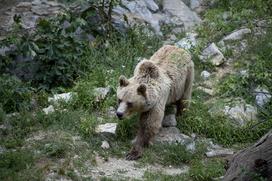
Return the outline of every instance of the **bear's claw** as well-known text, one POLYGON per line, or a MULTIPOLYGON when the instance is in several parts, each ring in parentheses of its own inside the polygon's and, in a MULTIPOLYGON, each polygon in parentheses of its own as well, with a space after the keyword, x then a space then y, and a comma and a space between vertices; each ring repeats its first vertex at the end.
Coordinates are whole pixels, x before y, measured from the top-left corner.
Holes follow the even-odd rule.
POLYGON ((126 155, 126 160, 136 160, 140 158, 141 157, 141 153, 138 151, 134 150, 130 152, 126 155))

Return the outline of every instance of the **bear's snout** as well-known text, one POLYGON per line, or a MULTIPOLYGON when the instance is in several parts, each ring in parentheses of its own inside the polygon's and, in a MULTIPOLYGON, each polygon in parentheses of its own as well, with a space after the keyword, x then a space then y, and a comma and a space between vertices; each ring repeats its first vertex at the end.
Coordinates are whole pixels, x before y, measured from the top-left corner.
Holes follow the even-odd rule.
POLYGON ((124 118, 123 117, 123 113, 119 112, 116 112, 117 117, 120 119, 124 118))

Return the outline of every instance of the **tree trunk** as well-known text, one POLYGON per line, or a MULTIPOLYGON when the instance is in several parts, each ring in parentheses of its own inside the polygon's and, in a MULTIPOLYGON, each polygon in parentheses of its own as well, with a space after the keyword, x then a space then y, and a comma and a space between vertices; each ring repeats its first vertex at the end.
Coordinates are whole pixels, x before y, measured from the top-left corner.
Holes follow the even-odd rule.
POLYGON ((252 181, 257 179, 258 178, 264 178, 264 180, 272 181, 272 130, 271 130, 252 146, 243 150, 240 151, 233 156, 229 163, 229 167, 224 177, 223 181, 252 181))

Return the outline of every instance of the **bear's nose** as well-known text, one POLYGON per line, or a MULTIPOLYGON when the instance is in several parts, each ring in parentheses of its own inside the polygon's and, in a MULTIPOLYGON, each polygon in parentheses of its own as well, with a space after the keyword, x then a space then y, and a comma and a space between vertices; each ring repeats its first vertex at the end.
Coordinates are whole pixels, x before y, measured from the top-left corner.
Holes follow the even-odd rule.
POLYGON ((116 113, 116 114, 119 119, 121 119, 123 117, 123 113, 119 112, 116 113))

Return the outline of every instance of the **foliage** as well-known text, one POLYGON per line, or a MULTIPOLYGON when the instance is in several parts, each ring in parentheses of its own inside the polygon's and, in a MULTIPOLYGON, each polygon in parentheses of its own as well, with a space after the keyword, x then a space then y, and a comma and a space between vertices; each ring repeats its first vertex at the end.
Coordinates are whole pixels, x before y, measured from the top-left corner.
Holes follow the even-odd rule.
POLYGON ((195 90, 193 93, 193 100, 190 109, 187 110, 182 117, 178 118, 182 121, 178 121, 178 126, 182 132, 186 134, 193 133, 197 133, 204 136, 210 138, 214 138, 218 142, 225 145, 232 145, 236 143, 247 143, 255 141, 268 131, 271 127, 272 123, 272 119, 268 117, 266 121, 261 124, 254 126, 255 122, 252 122, 247 125, 243 127, 235 127, 226 117, 218 115, 216 116, 211 116, 209 112, 209 108, 202 102, 202 98, 197 96, 200 94, 195 90))
POLYGON ((8 75, 3 75, 1 76, 0 77, 0 104, 2 109, 7 113, 16 112, 22 110, 29 110, 31 106, 31 100, 33 93, 34 93, 32 88, 15 77, 13 75, 12 77, 8 75))
POLYGON ((224 162, 221 160, 212 159, 212 160, 205 161, 203 162, 199 160, 194 160, 189 171, 189 174, 192 179, 196 181, 202 181, 213 180, 213 178, 219 177, 223 175, 225 171, 224 166, 224 162))

